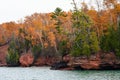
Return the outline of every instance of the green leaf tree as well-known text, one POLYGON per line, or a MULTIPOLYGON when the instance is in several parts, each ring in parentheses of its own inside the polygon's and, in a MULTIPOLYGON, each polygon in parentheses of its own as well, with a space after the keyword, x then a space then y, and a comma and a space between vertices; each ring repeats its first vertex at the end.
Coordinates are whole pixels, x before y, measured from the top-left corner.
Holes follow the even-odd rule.
POLYGON ((56 30, 55 34, 56 36, 56 40, 58 52, 58 54, 62 56, 62 58, 70 52, 68 52, 69 50, 67 46, 68 40, 68 39, 67 35, 69 35, 65 33, 67 32, 65 32, 63 26, 63 22, 61 18, 65 18, 67 16, 64 12, 64 10, 63 12, 61 8, 56 8, 54 12, 53 11, 51 18, 52 16, 52 20, 56 21, 54 25, 56 26, 56 30), (62 37, 62 39, 60 39, 58 38, 62 37), (64 38, 64 36, 65 36, 65 37, 64 38))
POLYGON ((6 55, 6 61, 8 65, 10 65, 15 66, 19 64, 19 55, 20 57, 17 47, 18 49, 18 45, 17 45, 14 37, 13 37, 9 45, 7 57, 6 55))
POLYGON ((119 35, 120 37, 120 30, 118 26, 117 31, 113 26, 109 26, 109 30, 108 28, 107 34, 106 32, 105 34, 101 36, 101 38, 100 42, 101 40, 100 45, 101 49, 105 52, 114 52, 119 58, 120 56, 120 40, 119 35))
POLYGON ((95 32, 92 28, 91 25, 92 27, 92 22, 90 18, 85 13, 80 10, 78 10, 78 7, 77 9, 74 1, 75 9, 72 14, 73 31, 72 36, 72 43, 73 45, 71 50, 71 54, 74 56, 86 55, 87 57, 91 55, 93 53, 97 53, 95 52, 99 51, 100 47, 99 49, 99 43, 95 32))

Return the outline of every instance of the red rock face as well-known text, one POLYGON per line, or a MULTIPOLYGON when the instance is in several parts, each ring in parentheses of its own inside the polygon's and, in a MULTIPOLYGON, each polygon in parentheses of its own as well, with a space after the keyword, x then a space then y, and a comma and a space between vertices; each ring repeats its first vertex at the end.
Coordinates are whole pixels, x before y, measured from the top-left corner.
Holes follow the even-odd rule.
POLYGON ((33 62, 34 58, 32 55, 33 54, 27 53, 25 54, 24 54, 20 57, 19 61, 21 65, 21 66, 26 67, 30 66, 33 62))
POLYGON ((38 60, 37 58, 37 60, 34 64, 34 65, 39 66, 43 66, 47 63, 45 63, 45 58, 41 57, 40 56, 38 60))
POLYGON ((118 59, 117 58, 114 53, 110 52, 110 53, 99 52, 97 53, 93 55, 92 55, 88 58, 84 56, 80 57, 73 57, 69 55, 65 56, 63 59, 64 61, 68 61, 68 66, 71 67, 78 67, 78 66, 82 69, 88 69, 86 70, 95 69, 120 69, 120 60, 118 59))
POLYGON ((3 45, 5 46, 1 46, 0 49, 0 66, 6 66, 6 57, 8 46, 9 45, 3 45))
POLYGON ((51 57, 39 57, 34 64, 36 66, 46 66, 44 65, 49 66, 50 66, 55 63, 60 61, 60 58, 56 57, 57 58, 51 57))
POLYGON ((85 69, 89 69, 87 70, 92 69, 100 69, 99 64, 100 66, 100 62, 98 61, 91 61, 89 62, 80 64, 81 68, 85 69))
POLYGON ((67 55, 63 57, 63 61, 68 62, 71 60, 72 60, 73 57, 69 56, 71 55, 67 55))

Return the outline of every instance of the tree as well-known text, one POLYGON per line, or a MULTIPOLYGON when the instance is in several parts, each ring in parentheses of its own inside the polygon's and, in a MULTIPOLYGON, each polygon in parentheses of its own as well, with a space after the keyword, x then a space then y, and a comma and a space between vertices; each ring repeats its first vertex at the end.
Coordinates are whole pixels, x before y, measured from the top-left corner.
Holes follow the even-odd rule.
POLYGON ((12 37, 12 39, 9 45, 8 52, 6 57, 6 61, 8 65, 13 66, 17 66, 19 63, 19 55, 20 57, 17 47, 18 49, 18 45, 17 45, 14 37, 12 37))
POLYGON ((42 47, 41 44, 36 44, 38 45, 33 45, 31 49, 32 53, 33 53, 34 59, 33 63, 37 60, 40 55, 42 51, 42 47))
POLYGON ((62 58, 66 55, 68 54, 68 50, 67 45, 68 41, 67 34, 65 31, 63 24, 64 24, 64 20, 65 20, 67 16, 65 12, 63 12, 61 8, 56 8, 52 15, 51 16, 52 18, 55 22, 56 29, 55 36, 56 34, 56 39, 57 49, 60 56, 61 54, 62 58))
POLYGON ((102 50, 105 52, 114 52, 119 58, 120 56, 120 41, 119 37, 120 33, 120 29, 118 27, 116 31, 115 28, 112 26, 110 26, 107 33, 105 34, 101 37, 101 41, 100 45, 102 50))
MULTIPOLYGON (((89 17, 83 12, 79 10, 74 10, 73 13, 72 17, 73 29, 73 39, 72 44, 73 44, 71 52, 72 55, 75 56, 86 55, 88 57, 91 53, 95 53, 95 52, 99 51, 99 44, 96 34, 94 30, 92 30, 91 25, 92 27, 92 23, 89 17)), ((77 9, 76 7, 75 9, 77 9)))

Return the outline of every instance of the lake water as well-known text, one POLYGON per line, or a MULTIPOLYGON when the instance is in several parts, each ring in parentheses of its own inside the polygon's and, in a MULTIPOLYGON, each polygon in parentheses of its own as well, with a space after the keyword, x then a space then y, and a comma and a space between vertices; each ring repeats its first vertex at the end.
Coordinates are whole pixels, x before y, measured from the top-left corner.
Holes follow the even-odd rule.
POLYGON ((113 70, 109 71, 108 70, 106 71, 98 71, 92 70, 94 71, 90 70, 81 71, 79 70, 80 71, 75 70, 73 71, 69 71, 61 70, 63 71, 57 70, 50 70, 49 67, 26 67, 28 68, 14 67, 15 68, 11 67, 0 67, 0 80, 120 80, 120 71, 111 71, 113 70))

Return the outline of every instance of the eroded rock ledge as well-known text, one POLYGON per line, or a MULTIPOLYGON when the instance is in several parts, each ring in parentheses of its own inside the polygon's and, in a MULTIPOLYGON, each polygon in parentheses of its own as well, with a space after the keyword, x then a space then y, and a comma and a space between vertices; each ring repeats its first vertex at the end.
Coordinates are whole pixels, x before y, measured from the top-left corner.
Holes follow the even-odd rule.
POLYGON ((117 58, 114 54, 115 53, 110 52, 112 53, 107 53, 99 52, 99 53, 92 55, 88 58, 84 56, 80 57, 71 57, 70 55, 66 55, 63 59, 63 60, 62 64, 61 62, 54 64, 55 65, 50 68, 52 69, 61 69, 72 70, 76 69, 89 70, 111 70, 120 69, 120 59, 117 58))

